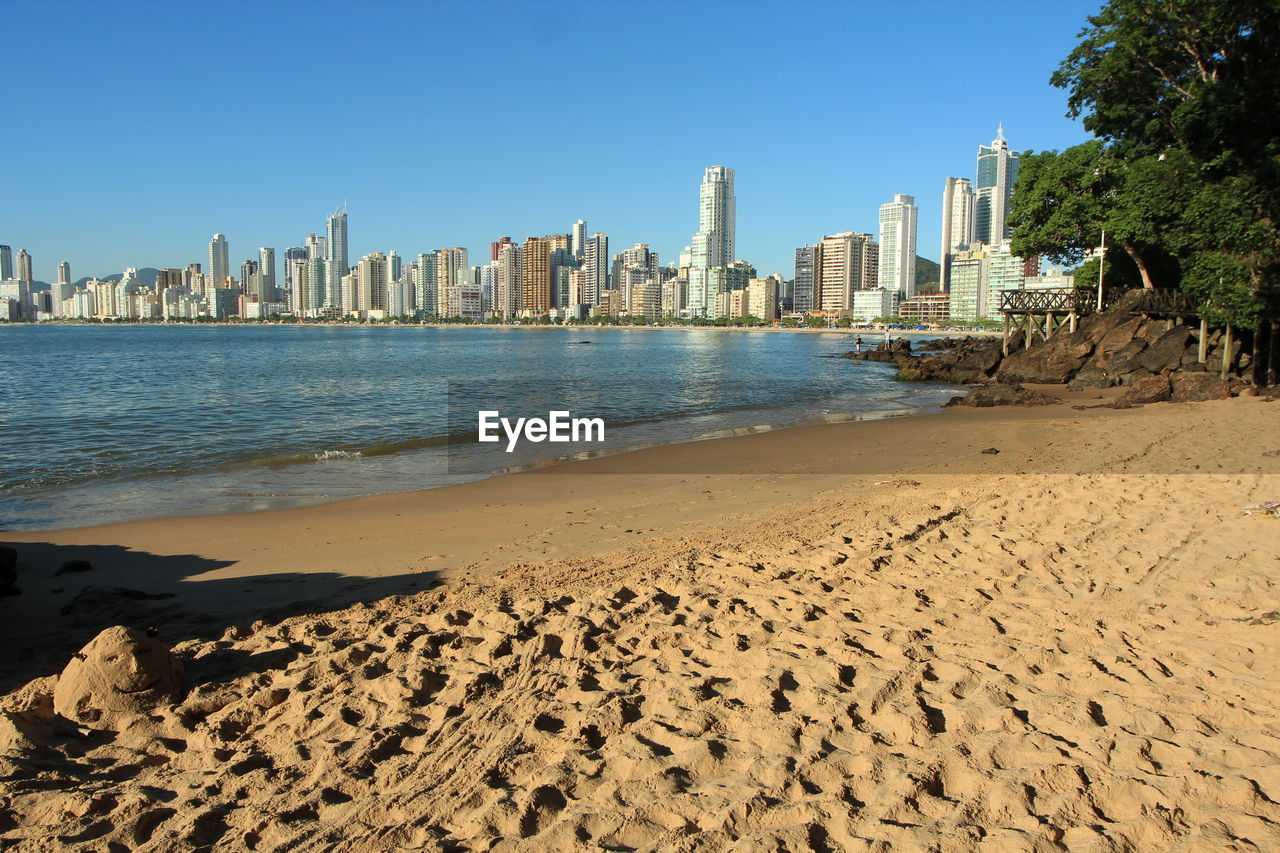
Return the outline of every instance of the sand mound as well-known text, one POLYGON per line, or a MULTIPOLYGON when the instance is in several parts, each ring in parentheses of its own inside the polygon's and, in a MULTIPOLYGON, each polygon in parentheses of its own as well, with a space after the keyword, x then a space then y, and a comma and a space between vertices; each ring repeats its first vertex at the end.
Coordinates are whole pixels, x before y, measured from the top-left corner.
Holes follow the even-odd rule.
POLYGON ((176 701, 183 693, 183 666, 163 644, 133 629, 116 626, 102 631, 70 661, 59 677, 53 695, 54 710, 68 719, 85 724, 107 723, 116 717, 143 713, 163 703, 176 701))

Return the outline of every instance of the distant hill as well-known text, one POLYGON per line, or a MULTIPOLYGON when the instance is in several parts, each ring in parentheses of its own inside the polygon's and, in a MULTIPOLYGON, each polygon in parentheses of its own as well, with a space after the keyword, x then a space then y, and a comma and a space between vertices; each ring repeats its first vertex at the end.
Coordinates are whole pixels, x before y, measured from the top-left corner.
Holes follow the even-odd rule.
POLYGON ((936 285, 940 279, 940 268, 939 264, 924 258, 917 255, 916 260, 916 273, 915 280, 918 291, 922 285, 931 283, 936 285))
MULTIPOLYGON (((149 287, 154 287, 158 279, 159 271, 157 268, 144 267, 137 270, 139 280, 142 285, 149 287)), ((120 281, 123 277, 123 272, 119 272, 104 276, 98 276, 97 279, 103 281, 120 281)), ((76 287, 82 287, 93 277, 83 277, 74 283, 76 287)))

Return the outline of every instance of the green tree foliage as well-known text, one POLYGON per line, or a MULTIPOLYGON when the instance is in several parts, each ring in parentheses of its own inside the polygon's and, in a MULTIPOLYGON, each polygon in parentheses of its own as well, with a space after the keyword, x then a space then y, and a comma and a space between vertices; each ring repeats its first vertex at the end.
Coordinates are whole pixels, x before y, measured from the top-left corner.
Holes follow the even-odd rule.
POLYGON ((1051 83, 1068 91, 1068 115, 1079 118, 1098 139, 1063 151, 1030 155, 1023 160, 1011 211, 1015 252, 1037 252, 1062 263, 1078 263, 1106 229, 1108 241, 1123 249, 1145 286, 1178 286, 1205 302, 1218 319, 1247 322, 1280 304, 1280 137, 1274 104, 1280 84, 1280 2, 1266 0, 1109 0, 1081 33, 1080 42, 1052 76, 1051 83))

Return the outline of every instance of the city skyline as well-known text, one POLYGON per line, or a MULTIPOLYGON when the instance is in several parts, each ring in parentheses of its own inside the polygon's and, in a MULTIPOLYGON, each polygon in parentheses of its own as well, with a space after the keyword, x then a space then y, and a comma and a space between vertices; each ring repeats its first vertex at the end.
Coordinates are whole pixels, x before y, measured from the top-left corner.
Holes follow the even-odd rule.
MULTIPOLYGON (((622 247, 646 241, 665 258, 676 257, 697 225, 688 218, 689 178, 716 162, 738 170, 738 252, 763 270, 787 272, 795 247, 824 232, 877 232, 877 207, 896 193, 936 199, 936 175, 968 175, 976 140, 989 140, 1001 121, 1022 150, 1064 147, 1087 137, 1080 125, 1063 117, 1066 97, 1046 81, 1095 3, 1067 3, 994 15, 979 33, 961 7, 929 3, 930 14, 910 14, 910 31, 898 11, 817 5, 793 9, 704 3, 675 15, 634 16, 609 5, 583 17, 551 3, 478 7, 383 8, 391 29, 452 28, 466 37, 440 44, 428 58, 360 42, 375 61, 337 64, 287 52, 271 33, 291 32, 300 40, 341 29, 347 9, 312 16, 299 4, 263 4, 261 26, 244 27, 242 15, 199 16, 203 36, 183 61, 156 76, 142 57, 121 56, 108 70, 93 60, 105 38, 164 43, 198 20, 191 10, 140 3, 114 15, 92 8, 61 17, 57 7, 16 6, 6 10, 14 30, 39 31, 72 16, 60 36, 67 55, 54 64, 31 43, 15 44, 15 104, 33 127, 63 127, 74 132, 19 134, 8 140, 9 197, 19 201, 0 212, 0 239, 33 254, 36 280, 54 281, 56 262, 67 259, 80 275, 108 275, 131 265, 182 266, 201 255, 210 233, 227 233, 236 265, 260 246, 289 247, 318 227, 313 216, 347 200, 359 221, 350 236, 349 257, 429 246, 469 246, 476 254, 501 234, 524 236, 558 232, 581 217, 622 247), (356 136, 336 126, 329 139, 299 133, 302 125, 283 118, 317 86, 325 86, 327 103, 357 103, 376 90, 390 122, 383 133, 356 136), (896 71, 892 87, 850 86, 848 98, 859 107, 802 133, 793 111, 835 78, 872 80, 909 31, 918 68, 896 71), (959 61, 980 65, 982 44, 1001 46, 1001 87, 978 108, 935 82, 959 61), (519 135, 481 133, 494 95, 530 77, 548 79, 547 98, 507 104, 519 135), (722 63, 707 53, 699 33, 711 22, 730 43, 787 46, 773 58, 722 63), (580 74, 592 67, 603 111, 590 121, 549 81, 580 74), (265 101, 279 104, 278 120, 251 122, 236 134, 208 134, 197 128, 265 101), (663 62, 616 63, 616 30, 663 46, 663 62), (844 39, 842 51, 794 50, 818 11, 844 39), (632 102, 657 115, 652 133, 624 134, 616 121, 632 102), (529 40, 489 23, 526 11, 540 39, 529 40), (140 129, 175 124, 193 129, 178 140, 153 143, 140 129), (686 81, 700 74, 718 95, 704 106, 693 102, 686 81), (249 67, 216 60, 233 47, 258 57, 249 67), (106 74, 106 93, 87 97, 82 80, 106 74), (211 93, 194 111, 188 107, 195 92, 211 93)), ((920 204, 920 235, 931 260, 940 223, 936 204, 920 204)))

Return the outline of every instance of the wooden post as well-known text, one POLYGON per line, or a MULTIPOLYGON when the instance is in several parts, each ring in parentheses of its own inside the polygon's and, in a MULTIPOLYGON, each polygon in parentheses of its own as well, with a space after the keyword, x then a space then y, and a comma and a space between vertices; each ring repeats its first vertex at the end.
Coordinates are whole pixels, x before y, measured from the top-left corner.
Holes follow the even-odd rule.
POLYGON ((1077 324, 1077 315, 1074 309, 1068 315, 1069 332, 1073 334, 1076 332, 1077 324))
POLYGON ((1197 359, 1199 363, 1204 363, 1207 357, 1208 343, 1208 320, 1202 317, 1200 323, 1200 329, 1198 347, 1198 355, 1197 359))
POLYGON ((1224 346, 1222 362, 1220 374, 1220 378, 1227 379, 1231 359, 1232 335, 1232 326, 1228 323, 1226 327, 1223 342, 1224 346))
POLYGON ((1045 332, 1045 337, 1047 342, 1053 331, 1053 314, 1051 311, 1046 313, 1045 332))
POLYGON ((1024 349, 1030 349, 1032 345, 1032 331, 1033 325, 1031 312, 1024 313, 1022 324, 1024 337, 1024 349))
POLYGON ((1004 313, 1004 322, 1002 342, 1002 352, 1006 358, 1009 354, 1010 320, 1010 315, 1006 310, 1004 313))

